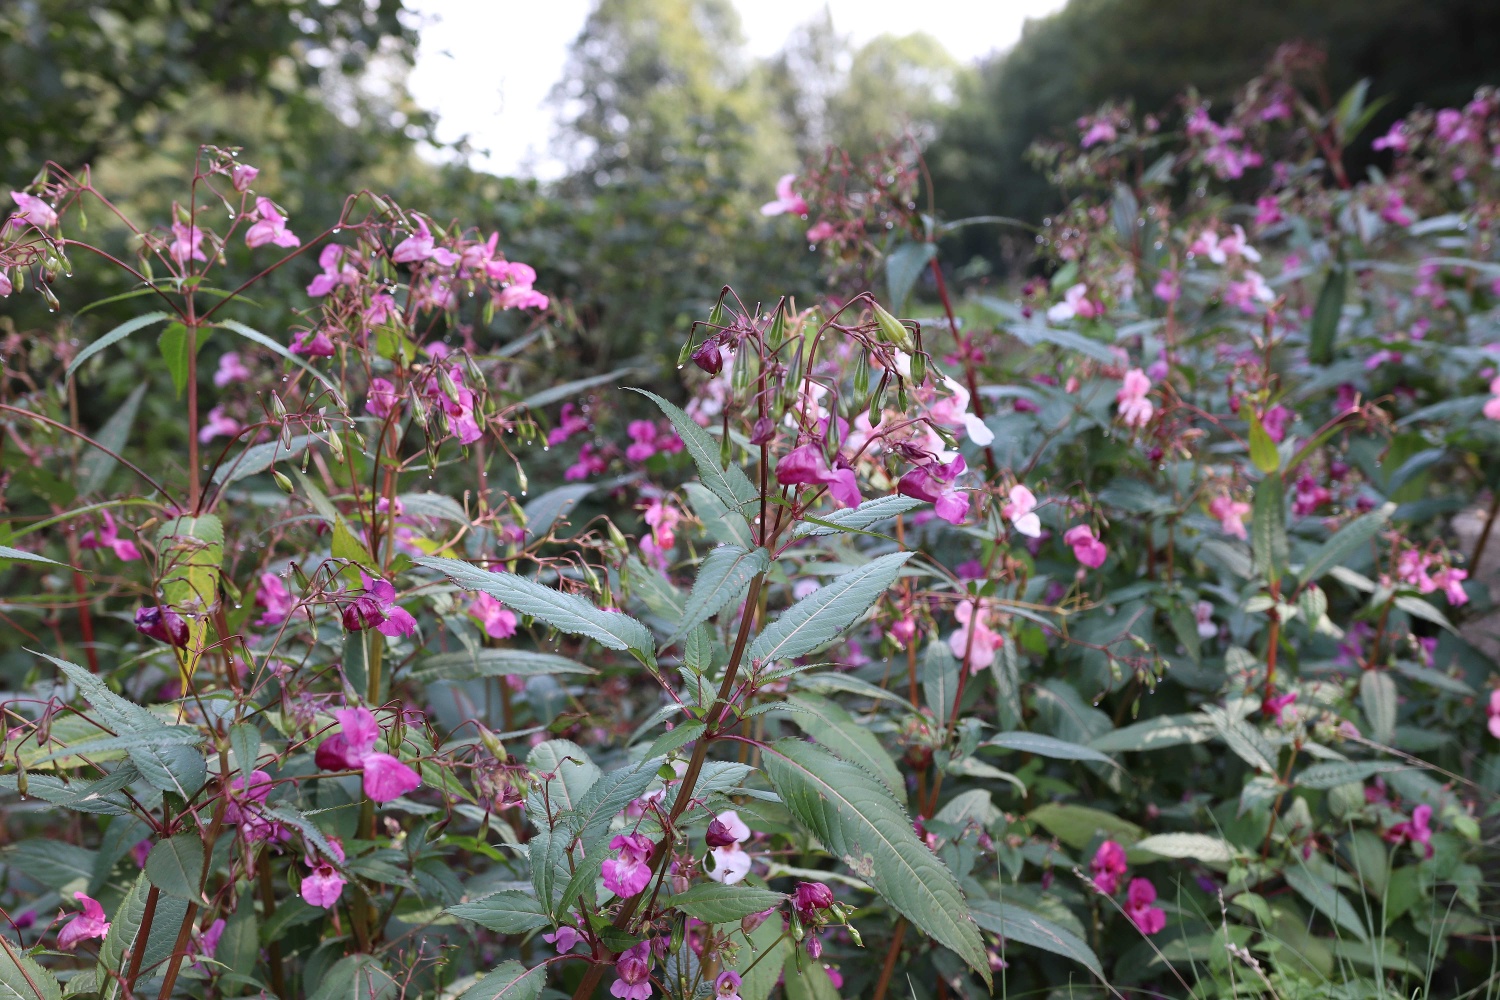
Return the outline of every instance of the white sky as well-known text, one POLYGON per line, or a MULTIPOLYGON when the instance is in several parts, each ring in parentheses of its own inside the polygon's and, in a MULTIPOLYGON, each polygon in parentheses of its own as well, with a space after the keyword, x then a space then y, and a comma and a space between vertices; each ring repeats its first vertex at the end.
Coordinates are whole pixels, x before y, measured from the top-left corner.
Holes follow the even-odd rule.
MULTIPOLYGON (((439 114, 439 138, 449 142, 467 134, 473 146, 489 153, 475 158, 474 166, 501 174, 529 174, 548 179, 559 175, 562 166, 549 156, 554 114, 544 101, 564 69, 568 47, 584 25, 593 0, 414 0, 408 6, 424 15, 419 54, 408 85, 419 104, 439 114)), ((828 0, 836 31, 852 36, 856 46, 882 33, 905 34, 921 30, 932 34, 958 59, 971 62, 995 50, 1007 49, 1019 38, 1024 22, 1062 8, 1063 0, 828 0)), ((794 28, 811 19, 825 5, 819 0, 735 0, 752 56, 767 56, 778 52, 794 28)))

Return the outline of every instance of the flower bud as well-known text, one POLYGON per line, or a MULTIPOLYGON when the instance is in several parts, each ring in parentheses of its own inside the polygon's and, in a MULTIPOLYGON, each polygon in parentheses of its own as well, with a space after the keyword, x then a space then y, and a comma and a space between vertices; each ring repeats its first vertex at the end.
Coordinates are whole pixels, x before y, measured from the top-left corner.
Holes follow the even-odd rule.
POLYGON ((910 332, 900 320, 872 300, 872 305, 881 339, 910 354, 915 352, 916 348, 910 332))
POLYGON ((189 638, 189 629, 183 618, 170 608, 156 606, 139 608, 135 615, 135 624, 137 631, 146 636, 180 648, 187 647, 189 638))
POLYGON ((786 302, 782 299, 777 306, 773 318, 766 335, 766 345, 769 351, 774 352, 779 348, 785 339, 787 322, 786 317, 786 302))
POLYGON ((278 393, 272 392, 270 399, 270 404, 273 415, 278 420, 284 420, 287 414, 284 404, 278 393))
POLYGON ((342 610, 342 618, 345 629, 349 631, 361 631, 383 623, 386 617, 381 611, 377 602, 373 597, 367 595, 357 598, 342 610))
POLYGON ((711 339, 705 341, 691 355, 691 360, 702 370, 711 376, 719 374, 723 366, 723 357, 716 343, 711 339))
POLYGON ((752 445, 762 445, 770 443, 775 437, 775 424, 769 415, 758 417, 753 426, 749 440, 752 445))
POLYGON ((729 846, 737 842, 735 838, 726 825, 716 817, 709 825, 705 837, 705 842, 710 849, 729 846))
POLYGON ((275 482, 282 491, 290 495, 294 493, 294 487, 292 481, 285 475, 278 470, 272 469, 271 473, 275 482))
POLYGON ((343 462, 345 455, 345 451, 343 443, 339 434, 335 432, 329 435, 328 444, 330 451, 337 462, 343 462))

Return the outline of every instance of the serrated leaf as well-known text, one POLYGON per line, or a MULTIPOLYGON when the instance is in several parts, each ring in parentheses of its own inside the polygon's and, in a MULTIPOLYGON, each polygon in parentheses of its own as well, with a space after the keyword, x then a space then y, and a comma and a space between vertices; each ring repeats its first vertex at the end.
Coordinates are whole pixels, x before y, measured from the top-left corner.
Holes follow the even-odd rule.
POLYGON ((686 892, 673 896, 667 901, 670 906, 707 923, 728 923, 781 905, 787 898, 784 894, 743 884, 726 885, 715 882, 704 882, 692 886, 686 892))
POLYGON ((460 1000, 538 1000, 545 985, 548 966, 543 964, 527 969, 518 962, 513 960, 503 963, 480 980, 463 993, 460 1000))
POLYGON ((742 470, 736 465, 725 467, 720 464, 720 447, 707 433, 681 409, 658 395, 643 389, 628 387, 654 401, 673 425, 697 468, 702 482, 732 510, 744 512, 745 507, 759 499, 759 493, 742 470))
POLYGON ((992 746, 1012 751, 1065 760, 1084 760, 1119 766, 1113 759, 1096 749, 1037 733, 1018 731, 998 734, 982 742, 981 747, 992 746))
POLYGON ((766 749, 762 769, 796 820, 836 857, 848 865, 923 933, 957 954, 989 984, 992 980, 984 948, 954 875, 917 838, 906 813, 877 778, 817 747, 795 740, 781 740, 766 749))
POLYGON ((1194 833, 1168 833, 1149 836, 1131 845, 1131 852, 1142 852, 1162 858, 1173 859, 1191 859, 1210 864, 1226 864, 1234 859, 1236 852, 1231 844, 1219 837, 1194 833))
POLYGON ((843 574, 786 610, 757 636, 748 651, 752 661, 763 663, 804 655, 822 647, 842 635, 845 629, 864 614, 893 583, 912 552, 890 553, 843 574))
POLYGON ((630 651, 649 666, 655 664, 654 641, 648 629, 636 619, 626 614, 601 610, 582 598, 555 590, 511 573, 494 573, 462 560, 443 557, 417 557, 415 564, 442 574, 464 589, 486 593, 496 598, 516 612, 537 618, 567 633, 586 636, 611 649, 630 651))
POLYGON ((341 959, 323 974, 309 1000, 391 1000, 398 992, 398 985, 392 977, 382 969, 379 960, 372 955, 356 954, 341 959))
POLYGON ((48 887, 59 891, 78 880, 88 881, 92 876, 97 856, 97 852, 58 840, 34 839, 14 844, 4 851, 4 860, 7 865, 48 887))
POLYGON ((939 727, 946 726, 953 708, 959 681, 960 663, 944 641, 935 638, 927 644, 922 656, 922 682, 924 703, 932 712, 939 727))
POLYGON ((163 893, 195 902, 201 897, 199 888, 204 872, 205 857, 202 843, 197 833, 183 833, 156 844, 148 856, 144 872, 152 884, 163 893))
POLYGON ((647 751, 647 757, 655 757, 667 755, 697 740, 708 729, 704 722, 694 720, 679 725, 657 737, 647 751))
POLYGON ((756 546, 749 522, 743 513, 731 509, 715 494, 699 482, 688 482, 682 486, 695 515, 702 522, 709 536, 720 543, 736 545, 748 550, 756 546))
POLYGON ((703 560, 673 637, 674 640, 713 616, 736 599, 743 600, 753 579, 768 570, 771 558, 763 547, 748 551, 738 545, 721 545, 712 550, 703 560))
POLYGON ((1408 614, 1436 625, 1456 635, 1457 631, 1452 624, 1442 612, 1429 602, 1421 598, 1408 595, 1394 597, 1393 605, 1408 614))
POLYGON ((523 510, 526 522, 525 527, 528 539, 533 540, 544 537, 560 519, 566 516, 578 502, 594 491, 592 484, 574 483, 549 490, 528 501, 523 510))
POLYGON ((462 506, 451 497, 433 492, 400 493, 398 499, 407 516, 425 517, 439 519, 462 525, 469 525, 470 521, 462 506))
POLYGON ((609 372, 548 387, 521 400, 519 405, 528 408, 539 408, 561 400, 574 399, 588 389, 603 385, 640 370, 634 366, 625 366, 609 372))
POLYGON ((630 802, 639 797, 652 782, 665 759, 648 755, 647 759, 632 767, 619 768, 600 777, 581 798, 571 814, 566 817, 567 825, 587 854, 597 854, 595 847, 608 835, 611 822, 630 802))
POLYGON ((559 655, 537 651, 508 648, 477 648, 473 650, 439 654, 426 658, 410 672, 410 679, 422 683, 443 680, 454 681, 503 676, 533 676, 545 674, 595 674, 596 670, 574 660, 559 655))
POLYGON ((796 709, 788 718, 804 732, 843 760, 859 765, 880 779, 898 800, 905 798, 905 788, 899 770, 876 736, 867 728, 861 725, 838 704, 811 694, 794 694, 788 697, 787 704, 796 709))
POLYGON ((1314 790, 1327 790, 1341 785, 1364 782, 1373 776, 1407 770, 1407 766, 1396 762, 1371 761, 1357 762, 1331 761, 1308 766, 1294 778, 1296 786, 1314 790))
POLYGON ((94 341, 81 351, 68 366, 65 372, 65 379, 71 379, 77 370, 93 356, 137 331, 150 325, 171 320, 172 316, 165 312, 152 312, 126 321, 94 341))
POLYGON ((72 568, 67 564, 33 553, 13 548, 8 546, 0 545, 0 560, 12 560, 51 565, 68 568, 72 568))
POLYGON ((1304 866, 1290 866, 1283 873, 1284 879, 1295 891, 1336 924, 1354 934, 1360 941, 1368 942, 1369 935, 1355 906, 1329 882, 1307 870, 1304 866))
POLYGON ((1371 728, 1371 736, 1378 742, 1388 744, 1393 738, 1398 710, 1396 685, 1389 673, 1383 670, 1369 670, 1362 673, 1360 684, 1361 705, 1371 728))
POLYGON ((201 342, 196 338, 190 338, 188 327, 179 322, 171 322, 159 336, 158 341, 159 351, 170 375, 178 398, 180 398, 187 383, 189 367, 189 344, 192 339, 195 353, 197 348, 201 348, 201 342))
POLYGON ((926 505, 924 501, 898 494, 894 494, 863 502, 856 507, 820 514, 817 521, 804 521, 795 526, 793 534, 797 537, 813 537, 831 535, 844 531, 849 532, 863 531, 880 522, 911 511, 926 505))
POLYGON ((1103 836, 1127 846, 1143 838, 1146 832, 1135 824, 1106 812, 1088 807, 1061 803, 1047 803, 1032 810, 1025 818, 1041 826, 1067 846, 1081 851, 1098 836, 1103 836))
POLYGON ((1302 583, 1317 579, 1334 567, 1343 563, 1358 549, 1368 544, 1379 535, 1395 510, 1396 504, 1389 503, 1350 521, 1324 542, 1308 561, 1299 576, 1302 583))
POLYGON ((1241 719, 1234 718, 1215 706, 1205 706, 1204 714, 1208 716, 1219 736, 1232 751, 1249 765, 1267 774, 1275 774, 1276 751, 1260 732, 1241 719))
POLYGON ((555 739, 546 741, 533 748, 527 760, 528 766, 539 775, 552 775, 543 779, 543 787, 532 793, 533 797, 542 796, 547 807, 537 815, 571 811, 581 802, 588 791, 601 778, 601 771, 582 748, 568 740, 555 739))
POLYGON ((551 923, 551 916, 536 898, 526 893, 515 890, 504 890, 480 898, 448 907, 446 912, 501 934, 519 934, 551 923))
POLYGON ((1249 453, 1252 461, 1261 472, 1268 474, 1276 472, 1280 465, 1280 456, 1275 443, 1252 408, 1246 408, 1249 430, 1249 453))
POLYGON ((1091 740, 1089 746, 1104 752, 1142 751, 1163 749, 1181 745, 1207 742, 1214 736, 1214 729, 1207 717, 1199 714, 1181 714, 1156 717, 1110 732, 1091 740))
POLYGON ((55 976, 27 955, 5 935, 0 935, 0 996, 8 1000, 61 1000, 61 988, 55 976))
POLYGON ((130 889, 111 914, 110 926, 99 952, 99 981, 106 984, 100 1000, 111 1000, 120 995, 122 987, 120 976, 124 969, 129 953, 136 946, 151 884, 144 870, 137 876, 130 889))
POLYGON ((94 436, 94 440, 109 451, 90 447, 80 458, 78 468, 78 491, 80 495, 95 493, 103 486, 118 462, 116 455, 120 454, 125 448, 141 402, 148 387, 148 383, 142 382, 131 393, 94 436))
POLYGON ((1077 961, 1103 980, 1102 967, 1096 955, 1084 942, 1071 932, 1039 915, 1015 906, 988 900, 977 900, 971 906, 971 913, 976 923, 985 930, 998 935, 1006 941, 1029 945, 1077 961))
POLYGON ((1286 532, 1286 514, 1283 482, 1279 473, 1271 473, 1255 487, 1252 520, 1252 552, 1256 571, 1266 578, 1278 577, 1286 564, 1289 550, 1286 532))

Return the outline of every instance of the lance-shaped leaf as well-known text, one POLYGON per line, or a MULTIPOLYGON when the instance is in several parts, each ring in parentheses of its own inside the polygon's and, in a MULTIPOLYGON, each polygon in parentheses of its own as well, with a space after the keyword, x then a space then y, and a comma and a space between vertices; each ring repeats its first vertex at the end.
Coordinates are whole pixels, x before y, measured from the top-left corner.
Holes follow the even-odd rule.
POLYGON ((1080 939, 1070 931, 1043 917, 1019 907, 989 900, 979 900, 972 904, 971 911, 974 919, 979 926, 1009 942, 1025 944, 1077 961, 1102 979, 1102 967, 1095 953, 1080 939))
POLYGON ((196 833, 185 833, 157 843, 149 853, 145 867, 145 875, 162 893, 196 902, 200 897, 199 885, 203 877, 205 856, 202 843, 196 833))
POLYGON ((110 927, 100 948, 97 981, 104 984, 100 1000, 112 1000, 121 995, 123 982, 120 977, 124 970, 126 959, 135 946, 144 946, 144 941, 137 942, 151 885, 145 872, 141 872, 130 889, 111 915, 110 927))
POLYGON ((682 618, 677 627, 674 639, 712 617, 736 599, 743 599, 753 578, 766 571, 770 563, 769 555, 763 547, 748 551, 737 545, 721 545, 710 552, 703 560, 684 609, 682 618))
POLYGON ((762 662, 799 656, 821 648, 842 635, 845 629, 862 616, 891 585, 912 552, 890 553, 843 574, 786 610, 756 637, 748 652, 752 660, 762 662))
POLYGON ((698 470, 702 482, 732 510, 742 511, 746 506, 759 499, 759 493, 739 466, 730 465, 726 467, 720 464, 720 445, 681 409, 658 395, 643 389, 631 389, 652 399, 672 423, 698 470))
POLYGON ((769 780, 797 821, 835 856, 845 863, 922 932, 955 952, 989 984, 992 979, 983 945, 956 879, 944 864, 917 838, 908 815, 875 777, 813 745, 789 738, 767 748, 763 766, 769 780))
POLYGON ((1388 503, 1375 510, 1356 518, 1341 528, 1323 543, 1305 565, 1299 577, 1303 583, 1317 579, 1334 567, 1341 564, 1358 549, 1367 545, 1378 536, 1396 509, 1396 504, 1388 503))
POLYGON ((316 380, 329 390, 340 409, 348 409, 336 384, 327 376, 272 338, 236 320, 230 319, 217 324, 269 350, 307 372, 316 380))
POLYGON ((790 695, 786 703, 797 710, 787 716, 809 736, 847 762, 858 764, 880 779, 898 799, 904 797, 904 784, 894 762, 871 730, 857 722, 841 705, 820 697, 806 693, 790 695))
POLYGON ((527 969, 517 961, 512 960, 503 963, 464 992, 459 1000, 538 1000, 545 985, 548 966, 544 964, 527 969))
POLYGON ((1057 759, 1091 761, 1118 766, 1114 760, 1096 749, 1037 733, 1018 731, 1001 733, 981 743, 981 748, 990 746, 1057 759))
POLYGON ((925 502, 898 493, 864 502, 853 508, 846 508, 817 516, 816 521, 810 520, 798 524, 794 530, 794 536, 801 537, 831 535, 840 532, 856 532, 865 530, 880 522, 923 506, 925 502))
POLYGON ((505 934, 518 934, 551 923, 551 916, 536 898, 526 893, 514 890, 504 890, 473 900, 448 907, 447 912, 464 919, 472 921, 490 930, 505 934))
POLYGON ((356 954, 341 959, 323 974, 309 1000, 389 1000, 397 994, 398 986, 394 979, 382 969, 379 960, 372 955, 356 954))
POLYGON ((93 438, 109 451, 91 448, 80 458, 78 468, 78 493, 84 495, 97 492, 105 483, 110 473, 118 463, 116 455, 124 450, 141 402, 148 386, 144 381, 133 390, 119 408, 106 422, 93 438))
POLYGON ((172 316, 165 312, 152 312, 126 321, 93 342, 81 351, 68 366, 65 373, 65 379, 70 379, 78 369, 93 356, 138 330, 153 324, 170 320, 172 316))
POLYGON ((61 988, 56 977, 23 952, 20 946, 11 942, 5 935, 0 935, 0 995, 9 1000, 61 1000, 61 988))
POLYGON ((456 681, 509 675, 522 676, 534 676, 544 674, 592 674, 596 672, 593 668, 563 656, 538 651, 507 648, 481 648, 470 651, 460 651, 435 655, 422 660, 411 672, 410 678, 421 683, 442 680, 456 681))
POLYGON ((728 923, 778 906, 787 899, 784 894, 744 884, 726 885, 714 882, 705 882, 694 885, 685 892, 671 897, 667 902, 670 906, 707 923, 728 923))
POLYGON ((748 521, 743 513, 731 509, 714 493, 698 482, 688 482, 683 487, 694 513, 703 524, 709 536, 721 543, 737 545, 746 549, 754 547, 754 539, 748 521))
POLYGON ((1271 473, 1254 489, 1252 527, 1252 547, 1255 570, 1268 579, 1279 576, 1286 564, 1289 548, 1287 539, 1285 501, 1283 480, 1279 473, 1271 473))
POLYGON ((486 593, 496 598, 518 613, 532 616, 570 634, 586 636, 609 648, 630 651, 647 665, 655 663, 653 636, 643 624, 629 615, 599 609, 579 596, 564 593, 511 573, 495 573, 461 560, 442 557, 420 557, 414 560, 415 564, 442 574, 464 589, 486 593))

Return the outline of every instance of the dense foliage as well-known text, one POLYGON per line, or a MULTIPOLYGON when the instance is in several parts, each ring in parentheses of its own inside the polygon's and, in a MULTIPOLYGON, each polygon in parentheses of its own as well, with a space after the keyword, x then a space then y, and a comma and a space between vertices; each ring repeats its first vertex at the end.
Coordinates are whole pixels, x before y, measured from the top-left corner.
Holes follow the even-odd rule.
MULTIPOLYGON (((1366 87, 1324 102, 1314 53, 1292 45, 1218 117, 1193 93, 1158 117, 1107 103, 1035 158, 1072 200, 1035 235, 1045 273, 1008 297, 956 294, 939 255, 943 237, 1006 219, 940 220, 914 143, 820 152, 738 224, 780 229, 788 257, 819 247, 821 295, 724 291, 677 334, 677 383, 627 391, 638 372, 569 373, 558 332, 570 307, 529 263, 536 233, 450 223, 364 189, 316 224, 238 150, 202 146, 184 183, 154 214, 138 215, 89 172, 52 165, 22 188, 0 236, 0 297, 87 316, 70 276, 118 268, 127 319, 83 343, 67 325, 7 337, 1 402, 5 838, 0 983, 16 998, 224 996, 665 997, 1109 995, 1341 997, 1486 995, 1495 984, 1487 865, 1500 771, 1500 691, 1475 627, 1492 605, 1481 574, 1500 497, 1496 223, 1500 97, 1406 117, 1374 141, 1395 168, 1351 178, 1345 150, 1371 141, 1366 87), (98 420, 80 415, 110 383, 127 394, 98 420)), ((610 199, 658 168, 717 178, 710 151, 695 165, 600 161, 591 198, 610 199)), ((710 212, 731 240, 728 197, 710 212)))

